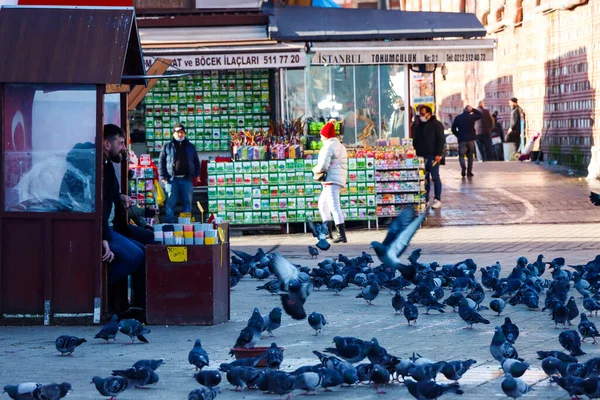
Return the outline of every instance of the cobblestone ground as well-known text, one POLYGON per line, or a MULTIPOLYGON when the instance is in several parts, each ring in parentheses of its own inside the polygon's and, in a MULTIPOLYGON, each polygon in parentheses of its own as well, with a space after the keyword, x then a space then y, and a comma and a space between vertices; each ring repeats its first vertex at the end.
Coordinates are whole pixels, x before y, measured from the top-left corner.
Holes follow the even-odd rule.
MULTIPOLYGON (((519 255, 532 259, 542 252, 548 260, 563 255, 570 264, 587 262, 600 252, 598 240, 600 236, 599 209, 589 206, 587 199, 588 187, 579 181, 554 175, 534 165, 511 163, 475 164, 473 181, 463 183, 457 175, 459 170, 451 162, 442 172, 445 185, 444 206, 439 216, 430 217, 430 226, 437 219, 442 227, 427 227, 418 231, 410 247, 423 249, 423 260, 450 264, 471 256, 480 267, 500 260, 506 275, 519 255), (473 203, 489 205, 489 210, 478 211, 473 203), (471 218, 470 226, 458 226, 465 218, 471 218), (506 204, 501 203, 511 196, 520 198, 506 204), (507 171, 493 174, 491 167, 507 171)), ((231 320, 227 323, 209 327, 187 326, 150 326, 149 344, 127 345, 123 334, 114 345, 92 339, 99 327, 0 327, 0 383, 70 381, 74 389, 69 399, 101 399, 90 383, 92 375, 109 376, 111 370, 127 368, 140 358, 165 358, 168 362, 159 370, 161 382, 148 390, 128 390, 118 399, 186 399, 188 393, 197 386, 193 378, 193 367, 187 363, 187 355, 196 338, 201 338, 205 349, 209 352, 212 368, 230 359, 228 353, 255 306, 264 314, 279 304, 278 297, 255 289, 259 282, 246 277, 231 293, 231 320), (59 357, 54 347, 55 338, 64 333, 89 339, 70 357, 59 357)), ((423 308, 416 327, 408 327, 403 317, 394 315, 390 293, 382 291, 372 307, 356 297, 359 288, 349 287, 337 296, 326 290, 313 292, 307 303, 307 312, 322 312, 329 323, 317 338, 306 321, 295 321, 285 315, 274 339, 264 337, 261 343, 267 346, 273 341, 286 348, 283 369, 288 371, 317 361, 310 351, 329 347, 334 336, 356 336, 363 339, 375 337, 391 353, 404 358, 415 352, 434 360, 477 359, 477 364, 460 380, 465 395, 447 395, 442 398, 481 399, 503 397, 500 387, 502 374, 488 349, 495 325, 502 325, 503 318, 494 316, 490 310, 481 313, 491 321, 491 325, 478 325, 470 331, 455 313, 424 315, 423 308)), ((522 331, 516 345, 521 356, 532 364, 524 379, 536 389, 526 397, 544 399, 568 399, 567 394, 549 383, 536 358, 536 350, 559 350, 558 333, 548 314, 540 311, 527 311, 523 306, 507 307, 502 315, 510 316, 522 331)), ((250 251, 280 243, 279 251, 294 262, 314 267, 323 256, 316 260, 309 260, 306 246, 315 242, 308 234, 232 237, 232 248, 250 251)), ((395 384, 387 388, 387 395, 376 395, 370 386, 334 389, 331 393, 318 392, 318 398, 354 398, 359 399, 410 398, 404 385, 395 384)), ((385 231, 350 231, 348 245, 334 245, 328 256, 340 254, 355 256, 368 249, 371 240, 383 240, 385 231)), ((264 399, 278 398, 255 391, 232 392, 229 384, 224 381, 219 399, 264 399)), ((583 350, 589 354, 580 360, 600 355, 599 346, 584 343, 583 350)), ((489 304, 490 296, 488 292, 484 304, 489 304)), ((600 319, 593 316, 592 321, 598 324, 600 319)), ((582 308, 581 299, 577 296, 578 306, 582 308)))
POLYGON ((457 159, 449 159, 446 166, 441 166, 440 172, 443 184, 442 209, 432 211, 425 225, 429 226, 507 224, 538 223, 595 222, 600 222, 600 209, 592 205, 589 201, 590 186, 583 178, 570 176, 567 169, 564 174, 558 174, 542 164, 511 162, 495 162, 475 163, 473 169, 475 176, 471 179, 461 178, 459 165, 457 159))

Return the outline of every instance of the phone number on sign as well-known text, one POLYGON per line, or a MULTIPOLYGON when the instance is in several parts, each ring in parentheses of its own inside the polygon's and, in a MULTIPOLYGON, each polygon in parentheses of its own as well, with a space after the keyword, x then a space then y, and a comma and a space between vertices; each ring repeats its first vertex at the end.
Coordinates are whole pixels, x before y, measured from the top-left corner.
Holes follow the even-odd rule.
POLYGON ((486 56, 488 56, 484 53, 476 53, 474 54, 447 54, 446 57, 446 61, 449 62, 459 62, 480 61, 486 61, 486 56))

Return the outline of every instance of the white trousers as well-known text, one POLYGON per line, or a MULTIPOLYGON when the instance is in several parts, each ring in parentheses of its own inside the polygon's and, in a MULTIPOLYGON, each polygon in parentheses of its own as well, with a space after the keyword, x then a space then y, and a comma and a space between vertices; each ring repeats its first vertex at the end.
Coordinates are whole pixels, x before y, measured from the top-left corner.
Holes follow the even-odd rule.
POLYGON ((333 184, 330 185, 324 185, 318 202, 319 211, 322 219, 322 221, 331 221, 332 214, 335 225, 344 224, 344 219, 340 203, 340 194, 341 186, 333 184))

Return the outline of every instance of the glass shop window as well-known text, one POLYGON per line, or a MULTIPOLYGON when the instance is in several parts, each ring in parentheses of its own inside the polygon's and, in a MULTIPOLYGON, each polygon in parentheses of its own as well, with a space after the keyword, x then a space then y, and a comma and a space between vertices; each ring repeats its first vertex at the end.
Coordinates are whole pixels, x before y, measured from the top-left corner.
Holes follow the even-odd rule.
POLYGON ((49 85, 34 85, 13 84, 5 86, 3 111, 4 119, 4 210, 16 212, 93 212, 95 208, 95 182, 96 92, 95 86, 49 85))
POLYGON ((305 116, 306 112, 305 85, 304 69, 289 69, 285 71, 285 100, 284 109, 287 120, 292 119, 297 119, 305 116))

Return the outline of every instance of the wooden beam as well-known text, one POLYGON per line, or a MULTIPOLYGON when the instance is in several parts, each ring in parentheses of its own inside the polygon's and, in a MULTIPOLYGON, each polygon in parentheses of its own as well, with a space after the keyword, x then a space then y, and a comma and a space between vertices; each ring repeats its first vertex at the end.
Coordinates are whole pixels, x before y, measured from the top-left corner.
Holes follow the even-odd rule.
MULTIPOLYGON (((129 94, 128 103, 128 110, 133 110, 142 100, 146 95, 154 86, 157 83, 158 79, 148 79, 148 83, 147 87, 140 86, 136 86, 129 94)), ((148 75, 162 75, 168 68, 172 64, 173 60, 162 58, 158 58, 149 68, 146 73, 148 75)))
POLYGON ((132 90, 131 89, 130 85, 126 84, 117 85, 113 84, 107 84, 105 89, 107 94, 122 93, 128 93, 132 90))

